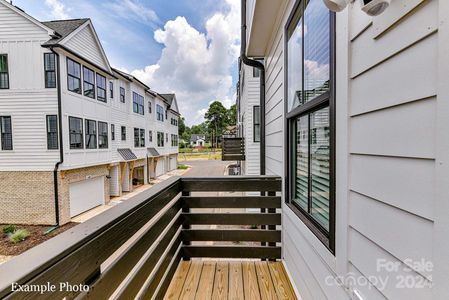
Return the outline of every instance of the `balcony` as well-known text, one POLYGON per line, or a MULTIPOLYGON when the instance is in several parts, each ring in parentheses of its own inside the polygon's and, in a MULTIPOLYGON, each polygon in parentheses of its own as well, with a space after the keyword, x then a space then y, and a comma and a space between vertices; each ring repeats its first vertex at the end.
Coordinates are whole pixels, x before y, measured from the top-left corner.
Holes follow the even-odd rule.
POLYGON ((277 177, 263 176, 250 177, 229 176, 208 178, 187 178, 173 177, 138 195, 32 249, 0 266, 0 298, 37 299, 74 299, 152 299, 193 299, 197 290, 203 291, 195 296, 208 299, 211 294, 217 299, 231 297, 253 299, 296 299, 288 277, 281 262, 281 232, 278 228, 281 224, 281 198, 277 195, 281 190, 281 179, 277 177), (20 289, 13 291, 11 287, 12 282, 24 286, 57 286, 51 294, 39 291, 25 292, 20 289), (246 192, 257 192, 255 196, 248 196, 246 192))
POLYGON ((245 159, 245 145, 244 138, 238 137, 223 137, 222 148, 222 161, 244 161, 245 159))

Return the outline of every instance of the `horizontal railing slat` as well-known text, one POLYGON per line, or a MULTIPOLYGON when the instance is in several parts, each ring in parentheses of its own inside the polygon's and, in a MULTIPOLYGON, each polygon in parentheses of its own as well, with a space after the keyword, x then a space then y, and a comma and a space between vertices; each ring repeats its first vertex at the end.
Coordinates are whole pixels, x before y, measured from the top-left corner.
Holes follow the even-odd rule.
POLYGON ((182 206, 185 208, 281 208, 281 197, 271 196, 236 196, 238 197, 230 196, 219 196, 215 197, 182 197, 182 206))
POLYGON ((184 258, 193 258, 197 257, 212 258, 249 258, 272 259, 281 259, 281 247, 263 246, 182 246, 182 254, 184 258))
MULTIPOLYGON (((86 279, 96 272, 102 263, 108 258, 159 211, 169 203, 180 191, 179 179, 173 178, 155 189, 155 193, 142 193, 137 199, 149 194, 150 198, 143 201, 136 207, 126 210, 128 205, 118 206, 95 217, 93 223, 105 224, 98 228, 94 228, 90 234, 86 234, 84 223, 77 226, 70 232, 74 235, 80 236, 80 241, 76 246, 68 247, 59 260, 53 259, 44 263, 49 264, 47 269, 42 270, 38 273, 30 272, 35 276, 29 279, 30 275, 24 272, 22 279, 12 280, 21 284, 38 285, 49 283, 59 285, 60 282, 68 282, 74 285, 84 283, 86 279), (109 220, 109 216, 116 211, 123 212, 117 219, 109 220)), ((65 239, 72 240, 73 236, 62 233, 51 243, 41 245, 32 250, 53 252, 51 245, 56 242, 64 245, 65 239)), ((16 292, 14 295, 21 299, 35 299, 39 296, 39 292, 21 293, 16 292)), ((52 297, 61 299, 68 295, 72 297, 74 296, 64 289, 53 292, 52 297)), ((0 298, 11 292, 10 284, 1 290, 0 298)), ((20 260, 20 256, 10 264, 16 263, 20 260)), ((20 266, 26 270, 28 266, 20 266)))
POLYGON ((107 268, 91 286, 90 290, 85 296, 86 299, 106 299, 110 297, 115 290, 125 278, 132 269, 142 257, 148 249, 148 245, 152 245, 164 230, 176 216, 180 212, 181 208, 180 201, 178 201, 168 209, 162 217, 149 228, 147 232, 143 234, 140 238, 130 245, 128 249, 117 258, 111 266, 107 268))
MULTIPOLYGON (((182 223, 180 219, 178 218, 167 232, 160 242, 142 264, 140 264, 138 269, 134 271, 130 277, 125 284, 123 289, 119 292, 116 298, 125 300, 130 299, 134 299, 136 295, 142 287, 145 282, 146 281, 167 248, 179 230, 182 223)), ((182 243, 180 238, 176 238, 175 242, 178 246, 182 243)))
POLYGON ((281 242, 281 231, 277 230, 244 229, 234 229, 232 230, 228 229, 224 230, 214 229, 192 229, 188 230, 182 230, 182 237, 184 241, 235 241, 258 242, 281 242))
POLYGON ((184 225, 248 225, 281 225, 281 214, 273 213, 266 213, 264 214, 258 213, 194 213, 183 213, 182 216, 184 225))
POLYGON ((223 176, 221 177, 205 177, 201 178, 195 177, 186 177, 182 178, 182 190, 188 192, 230 192, 245 191, 250 192, 252 191, 281 192, 282 182, 279 177, 269 176, 223 176))

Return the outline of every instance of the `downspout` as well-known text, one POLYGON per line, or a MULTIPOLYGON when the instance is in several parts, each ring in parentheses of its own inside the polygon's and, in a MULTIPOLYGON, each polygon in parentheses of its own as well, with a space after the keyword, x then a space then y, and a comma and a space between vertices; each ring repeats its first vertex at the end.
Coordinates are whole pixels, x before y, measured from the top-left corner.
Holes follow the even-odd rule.
POLYGON ((60 58, 59 53, 55 52, 53 48, 50 48, 51 52, 54 53, 57 59, 56 63, 57 67, 56 69, 57 83, 58 112, 58 121, 59 147, 59 151, 60 159, 55 165, 53 173, 54 181, 54 197, 55 213, 56 227, 58 227, 60 222, 59 217, 59 203, 58 174, 59 166, 63 163, 64 159, 63 143, 62 126, 62 108, 61 91, 60 68, 60 58))
POLYGON ((265 69, 264 64, 256 60, 250 59, 246 56, 246 45, 247 47, 246 34, 247 29, 246 20, 246 0, 242 0, 241 3, 241 49, 240 58, 242 62, 246 65, 256 68, 260 70, 260 175, 266 175, 265 158, 265 143, 266 145, 265 136, 265 69))

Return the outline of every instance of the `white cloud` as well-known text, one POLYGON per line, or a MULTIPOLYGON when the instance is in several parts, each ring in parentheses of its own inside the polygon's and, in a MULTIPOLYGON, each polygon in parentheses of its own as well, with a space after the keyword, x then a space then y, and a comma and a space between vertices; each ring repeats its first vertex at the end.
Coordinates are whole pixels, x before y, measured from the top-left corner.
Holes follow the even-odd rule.
POLYGON ((69 17, 69 15, 64 4, 59 0, 45 0, 45 4, 51 9, 51 17, 57 19, 68 19, 69 17))
POLYGON ((131 73, 146 83, 155 90, 159 92, 176 92, 181 112, 186 118, 187 123, 191 125, 203 121, 203 116, 209 102, 217 99, 223 102, 228 107, 235 102, 234 88, 232 84, 232 67, 236 65, 240 46, 240 9, 239 0, 226 0, 227 7, 225 11, 214 13, 205 23, 206 33, 200 32, 189 24, 186 18, 178 16, 175 20, 168 21, 163 28, 155 31, 154 37, 157 42, 164 45, 161 55, 157 63, 140 70, 135 70, 131 73))

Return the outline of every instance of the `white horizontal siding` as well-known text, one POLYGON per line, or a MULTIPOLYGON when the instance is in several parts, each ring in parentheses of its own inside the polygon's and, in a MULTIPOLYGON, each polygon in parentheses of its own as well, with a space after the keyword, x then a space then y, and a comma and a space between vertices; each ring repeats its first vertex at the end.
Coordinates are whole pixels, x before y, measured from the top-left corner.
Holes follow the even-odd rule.
POLYGON ((26 18, 20 15, 13 11, 4 4, 0 2, 0 41, 7 40, 39 40, 43 39, 46 40, 50 39, 48 32, 41 27, 35 24, 26 18))
POLYGON ((95 38, 94 33, 89 25, 88 25, 83 28, 75 35, 65 42, 65 46, 75 52, 104 69, 108 70, 109 68, 108 64, 104 57, 103 58, 102 52, 95 38))

